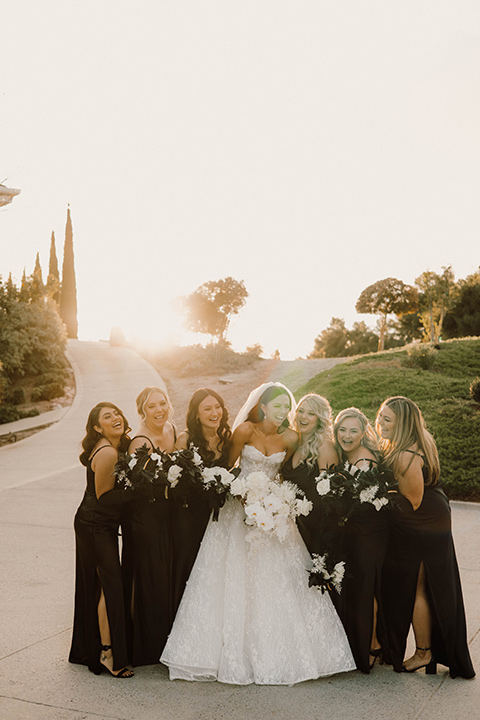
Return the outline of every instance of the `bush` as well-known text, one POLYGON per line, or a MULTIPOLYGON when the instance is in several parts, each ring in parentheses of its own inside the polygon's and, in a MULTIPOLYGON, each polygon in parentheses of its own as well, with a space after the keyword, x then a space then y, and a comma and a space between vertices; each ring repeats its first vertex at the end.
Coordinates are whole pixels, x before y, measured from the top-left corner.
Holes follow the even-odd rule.
POLYGON ((39 386, 32 391, 31 398, 32 402, 44 400, 51 400, 63 396, 64 392, 64 387, 63 383, 55 382, 52 382, 39 386))
POLYGON ((469 388, 469 392, 470 396, 475 402, 480 403, 480 377, 476 377, 471 383, 469 388))
POLYGON ((432 345, 421 343, 413 343, 406 347, 407 357, 405 361, 406 366, 415 367, 425 370, 431 369, 435 363, 438 352, 432 345))
POLYGON ((25 392, 23 387, 19 386, 20 387, 15 387, 6 393, 5 400, 7 404, 16 405, 22 404, 26 402, 25 392))
POLYGON ((21 414, 16 407, 10 404, 4 404, 0 406, 0 424, 13 422, 21 418, 21 414))

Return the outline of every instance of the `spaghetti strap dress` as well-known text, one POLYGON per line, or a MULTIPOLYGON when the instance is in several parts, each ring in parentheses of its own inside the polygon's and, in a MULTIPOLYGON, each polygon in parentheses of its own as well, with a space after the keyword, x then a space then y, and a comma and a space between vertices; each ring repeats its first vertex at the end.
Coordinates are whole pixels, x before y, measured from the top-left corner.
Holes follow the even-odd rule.
MULTIPOLYGON (((391 514, 392 519, 391 536, 384 568, 382 587, 383 592, 390 658, 395 670, 400 672, 405 654, 407 637, 412 619, 420 563, 424 564, 428 597, 433 620, 431 648, 434 659, 449 668, 451 677, 473 678, 475 674, 468 647, 466 633, 466 621, 460 577, 452 534, 450 505, 440 482, 435 485, 425 485, 423 500, 416 512, 406 498, 401 498, 401 503, 391 514)), ((427 468, 423 466, 424 481, 427 476, 427 468)))
POLYGON ((87 665, 92 672, 99 672, 101 645, 97 609, 102 588, 104 593, 111 636, 111 643, 114 662, 113 670, 120 670, 128 664, 123 587, 119 551, 118 533, 122 511, 122 505, 102 505, 96 497, 95 488, 95 474, 91 465, 94 456, 104 448, 100 447, 89 459, 86 466, 87 484, 84 496, 75 516, 74 523, 76 546, 75 599, 72 641, 69 657, 69 662, 87 665))
MULTIPOLYGON (((132 665, 137 666, 157 663, 166 641, 173 621, 171 598, 171 585, 172 563, 170 523, 171 519, 171 503, 162 492, 152 501, 137 496, 132 505, 133 580, 133 636, 132 665)), ((153 450, 153 443, 145 436, 137 436, 145 439, 153 450)))

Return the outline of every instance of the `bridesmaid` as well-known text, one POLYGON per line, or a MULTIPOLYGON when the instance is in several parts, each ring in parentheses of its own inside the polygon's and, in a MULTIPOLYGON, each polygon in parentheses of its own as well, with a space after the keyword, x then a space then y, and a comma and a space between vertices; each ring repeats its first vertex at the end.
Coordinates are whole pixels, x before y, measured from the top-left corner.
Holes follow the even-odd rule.
POLYGON ((384 583, 385 610, 391 658, 395 671, 413 672, 425 666, 427 673, 435 674, 437 661, 449 668, 451 677, 473 678, 475 674, 470 657, 466 636, 466 622, 461 585, 451 529, 451 513, 449 503, 441 485, 438 453, 433 437, 428 431, 418 406, 409 398, 399 396, 386 399, 378 412, 376 426, 383 440, 382 444, 386 463, 394 472, 403 502, 396 512, 392 512, 392 536, 385 564, 384 583), (404 661, 409 625, 413 625, 416 649, 413 655, 404 661))
MULTIPOLYGON (((387 514, 384 509, 377 511, 370 503, 364 503, 353 511, 344 527, 343 540, 343 550, 345 554, 346 570, 341 595, 336 599, 335 604, 344 625, 357 666, 363 673, 368 673, 373 667, 377 658, 383 663, 381 644, 377 636, 377 625, 383 626, 383 609, 380 592, 381 573, 388 542, 388 525, 387 514)), ((334 439, 341 461, 346 461, 360 469, 367 470, 378 465, 381 459, 377 437, 366 416, 358 408, 351 407, 340 412, 336 417, 334 423, 334 439)))
MULTIPOLYGON (((134 563, 133 596, 133 666, 157 663, 173 622, 173 616, 170 598, 171 582, 171 541, 170 536, 171 502, 162 494, 151 501, 144 498, 137 498, 133 504, 132 531, 134 563)), ((137 411, 141 420, 138 430, 127 449, 130 454, 145 444, 151 452, 155 447, 168 453, 173 451, 176 439, 175 427, 170 420, 173 410, 166 392, 158 387, 145 387, 136 399, 137 411)))
POLYGON ((82 442, 83 451, 79 460, 87 469, 87 484, 84 496, 75 516, 74 524, 76 540, 76 578, 73 634, 69 662, 87 665, 96 675, 105 669, 116 678, 130 678, 134 673, 126 667, 128 660, 121 566, 119 557, 118 536, 122 505, 103 506, 98 499, 114 487, 114 469, 119 450, 125 451, 128 441, 128 423, 120 409, 110 402, 101 402, 92 409, 88 417, 85 436, 82 442))
MULTIPOLYGON (((186 419, 186 430, 179 434, 175 449, 181 450, 195 447, 206 467, 220 466, 227 469, 231 431, 228 422, 228 412, 223 399, 216 391, 202 387, 194 392, 189 403, 186 419)), ((187 503, 172 500, 172 554, 173 560, 172 599, 174 616, 180 603, 184 589, 197 555, 211 512, 205 498, 200 495, 187 503)))
POLYGON ((300 533, 310 553, 316 553, 323 554, 325 541, 319 509, 319 496, 316 490, 315 480, 321 470, 338 463, 338 455, 333 443, 332 420, 332 410, 326 398, 313 393, 305 396, 298 403, 295 416, 295 423, 299 438, 299 443, 294 453, 283 465, 282 472, 284 479, 293 482, 305 493, 306 498, 313 503, 313 510, 306 516, 298 516, 297 523, 300 533))

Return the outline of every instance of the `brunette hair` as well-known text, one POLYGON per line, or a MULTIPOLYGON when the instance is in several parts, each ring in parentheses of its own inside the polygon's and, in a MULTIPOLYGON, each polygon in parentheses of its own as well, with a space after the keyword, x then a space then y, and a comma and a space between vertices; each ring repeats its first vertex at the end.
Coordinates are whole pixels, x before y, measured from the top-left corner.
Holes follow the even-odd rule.
MULTIPOLYGON (((327 399, 315 393, 310 393, 301 398, 297 404, 296 413, 302 403, 307 402, 317 418, 317 424, 315 430, 307 440, 301 444, 298 450, 301 462, 305 461, 308 466, 314 467, 317 461, 322 443, 325 439, 329 440, 333 440, 332 424, 332 412, 331 407, 327 399)), ((301 432, 297 425, 297 430, 301 436, 301 432)))
MULTIPOLYGON (((383 407, 390 407, 396 418, 392 440, 384 439, 381 443, 387 465, 391 466, 396 475, 398 471, 400 454, 415 445, 418 449, 418 453, 423 456, 426 473, 425 485, 435 485, 439 481, 440 467, 437 448, 433 437, 427 428, 421 412, 417 405, 407 397, 395 396, 385 400, 378 412, 376 424, 378 428, 378 416, 383 407)), ((415 456, 412 454, 410 463, 415 456)))
MULTIPOLYGON (((292 407, 292 400, 286 388, 282 386, 272 385, 265 390, 257 403, 249 412, 246 420, 255 423, 259 423, 264 419, 265 415, 260 405, 265 405, 277 397, 284 395, 288 397, 290 404, 290 411, 292 407)), ((289 421, 287 416, 278 429, 278 433, 289 427, 289 421)))
POLYGON ((121 437, 119 447, 119 451, 126 452, 130 441, 128 434, 130 428, 127 420, 124 414, 115 404, 105 401, 97 404, 89 413, 86 425, 86 434, 81 443, 83 450, 79 457, 81 463, 86 466, 93 449, 98 441, 103 437, 94 427, 98 424, 100 412, 103 408, 110 408, 116 410, 124 421, 124 431, 121 437))
POLYGON ((228 463, 229 441, 232 434, 228 421, 228 412, 223 399, 216 391, 208 388, 200 388, 195 391, 190 400, 186 417, 186 422, 188 434, 188 444, 197 448, 202 459, 207 466, 215 463, 226 467, 228 463), (209 396, 213 396, 220 404, 222 409, 222 415, 217 433, 218 437, 217 449, 221 454, 219 459, 215 460, 215 453, 209 449, 207 442, 203 434, 201 425, 198 419, 198 409, 201 402, 209 396))
POLYGON ((333 429, 335 445, 339 457, 343 459, 343 450, 338 441, 338 430, 340 425, 348 418, 353 418, 358 420, 363 434, 362 442, 363 446, 369 450, 374 456, 377 463, 381 462, 382 456, 380 449, 379 441, 376 433, 365 414, 355 407, 349 407, 339 412, 335 418, 333 429))
POLYGON ((154 386, 147 386, 139 394, 136 399, 136 405, 137 411, 144 422, 145 418, 146 420, 145 407, 152 393, 158 392, 164 396, 168 406, 168 415, 167 420, 171 419, 173 415, 173 407, 166 391, 158 387, 154 386))

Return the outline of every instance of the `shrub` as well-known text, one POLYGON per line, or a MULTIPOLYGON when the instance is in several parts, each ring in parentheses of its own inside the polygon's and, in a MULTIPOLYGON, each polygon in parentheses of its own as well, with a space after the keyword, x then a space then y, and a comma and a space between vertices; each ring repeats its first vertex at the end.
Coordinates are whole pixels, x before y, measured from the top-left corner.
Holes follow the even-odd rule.
POLYGON ((24 388, 20 386, 11 389, 5 393, 4 398, 5 402, 10 405, 18 405, 26 402, 26 398, 24 388))
POLYGON ((470 396, 475 402, 480 403, 480 377, 476 377, 471 383, 469 388, 469 392, 470 396))
POLYGON ((21 418, 21 414, 16 407, 10 404, 4 404, 0 406, 0 424, 13 422, 21 418))
POLYGON ((435 362, 438 351, 432 345, 423 343, 413 343, 406 347, 407 357, 405 361, 406 365, 419 368, 425 370, 431 369, 435 362))
POLYGON ((51 382, 46 384, 39 386, 33 390, 31 397, 32 402, 44 400, 51 400, 55 398, 63 396, 64 392, 64 387, 63 383, 55 382, 51 382))

